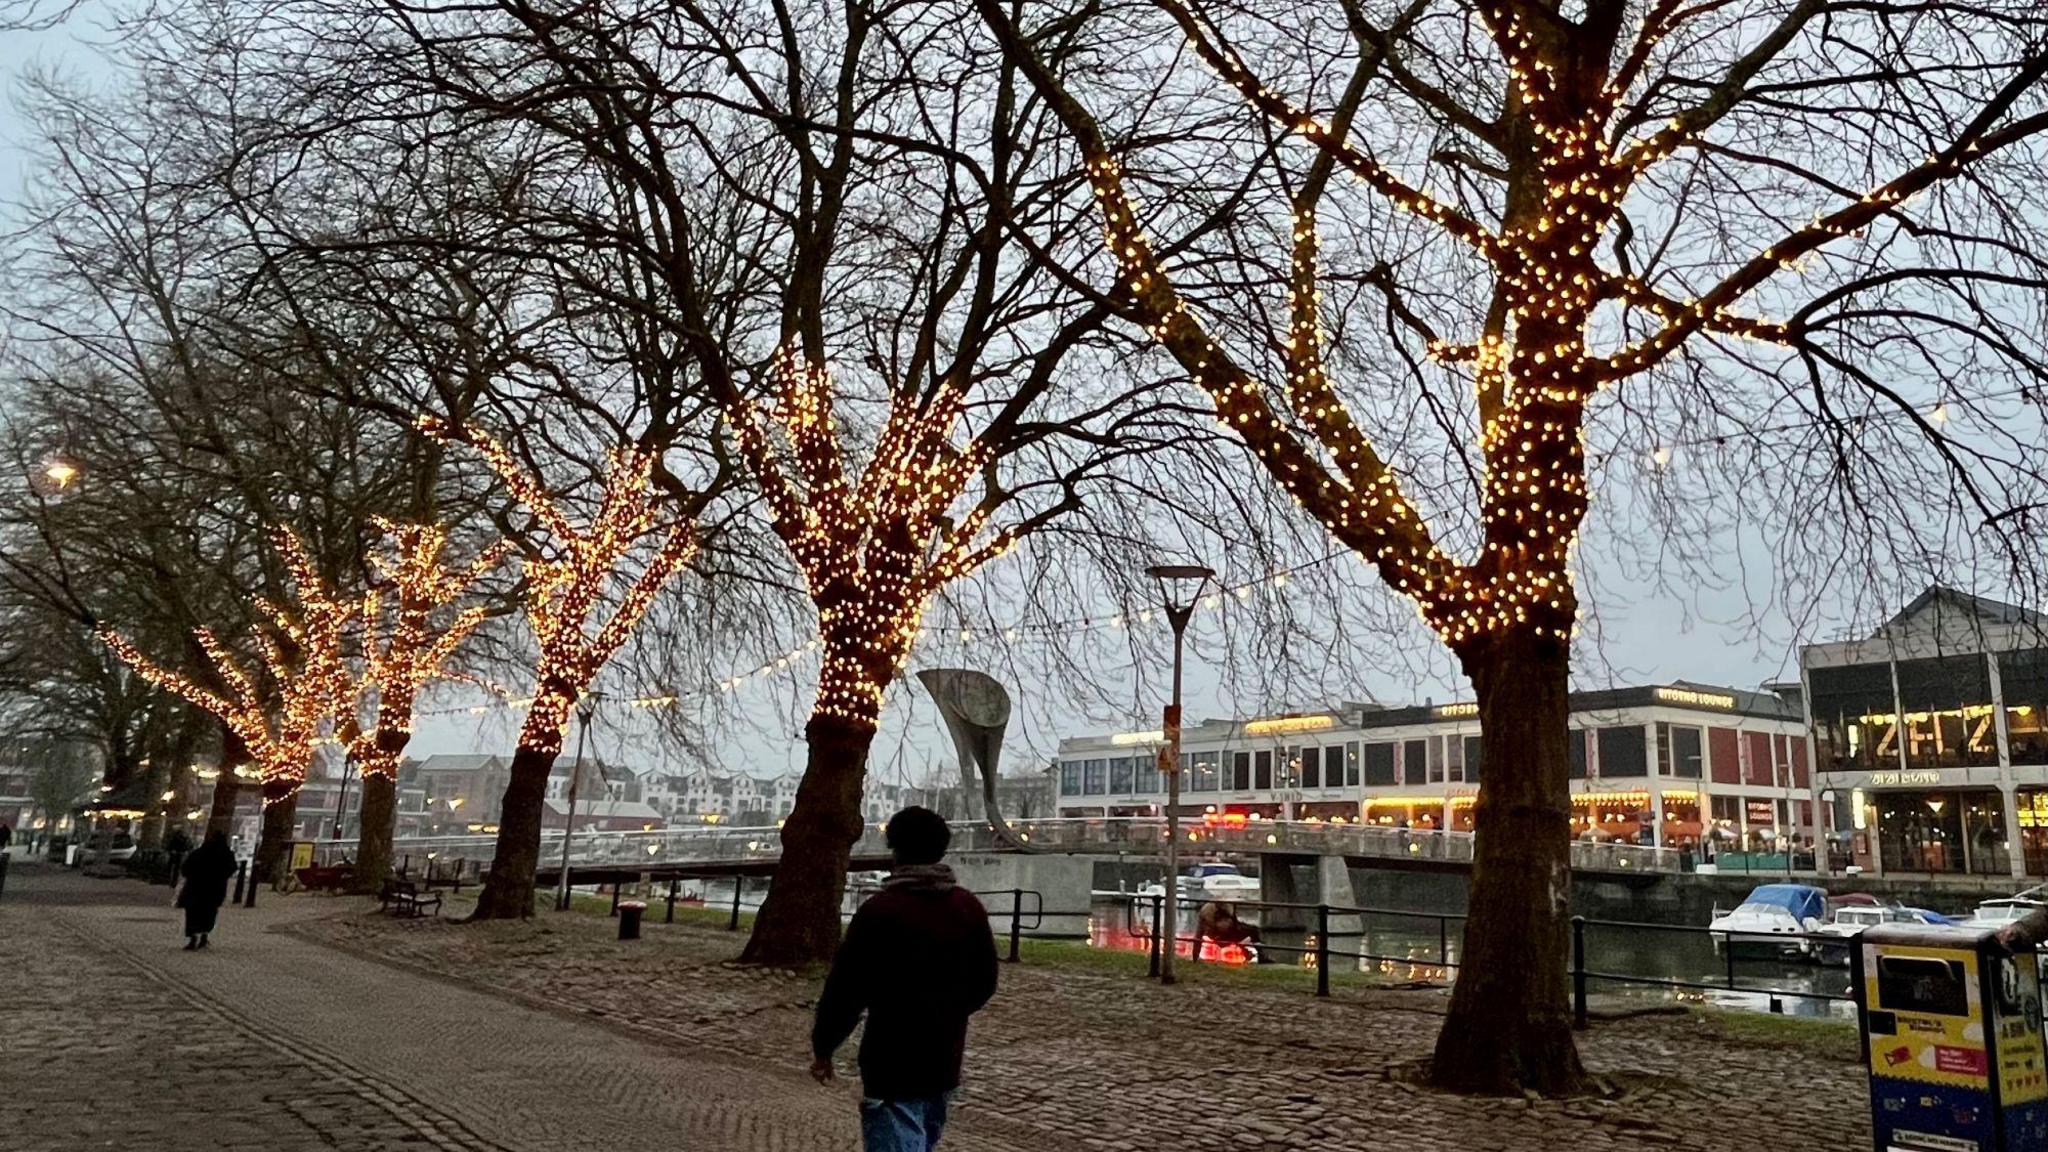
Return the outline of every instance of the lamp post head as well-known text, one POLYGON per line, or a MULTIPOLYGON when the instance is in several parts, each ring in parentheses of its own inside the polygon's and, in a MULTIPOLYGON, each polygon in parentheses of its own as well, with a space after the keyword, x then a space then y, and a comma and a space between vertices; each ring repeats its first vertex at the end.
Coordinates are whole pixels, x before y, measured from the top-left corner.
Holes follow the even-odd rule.
POLYGON ((1214 571, 1206 566, 1191 564, 1159 564, 1146 567, 1145 572, 1159 582, 1162 602, 1170 616, 1184 614, 1193 607, 1207 581, 1214 577, 1214 571))

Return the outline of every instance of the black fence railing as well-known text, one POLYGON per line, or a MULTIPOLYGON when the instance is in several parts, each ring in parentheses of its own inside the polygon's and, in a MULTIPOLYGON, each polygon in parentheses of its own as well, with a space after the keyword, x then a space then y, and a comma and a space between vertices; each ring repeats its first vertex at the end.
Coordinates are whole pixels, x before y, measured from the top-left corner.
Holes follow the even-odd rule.
MULTIPOLYGON (((1071 919, 1094 925, 1108 906, 1128 937, 1141 943, 1148 956, 1148 974, 1157 977, 1169 938, 1178 958, 1204 965, 1205 945, 1251 947, 1261 955, 1285 957, 1315 973, 1315 996, 1331 996, 1332 973, 1347 965, 1381 965, 1384 972, 1405 966, 1428 982, 1448 983, 1463 964, 1454 947, 1461 943, 1466 914, 1321 903, 1186 897, 1181 902, 1194 922, 1166 931, 1163 894, 1095 893, 1087 909, 1047 909, 1041 892, 1028 888, 975 890, 1002 929, 1004 959, 1020 962, 1024 935, 1038 936, 1048 920, 1071 919), (1256 910, 1257 924, 1240 920, 1225 934, 1205 930, 1199 910, 1208 903, 1227 904, 1239 915, 1256 910), (1411 943, 1401 952, 1379 950, 1372 943, 1389 935, 1404 937, 1411 943), (1401 924, 1400 931, 1372 931, 1369 925, 1401 924)), ((1783 1001, 1854 1002, 1849 969, 1855 937, 1820 933, 1725 933, 1704 927, 1573 917, 1568 974, 1576 1028, 1588 1027, 1592 987, 1601 983, 1672 991, 1727 992, 1769 997, 1771 1011, 1782 1011, 1783 1001), (1623 934, 1641 953, 1644 941, 1659 935, 1687 942, 1671 952, 1713 955, 1715 970, 1710 977, 1695 965, 1673 974, 1618 970, 1611 947, 1604 961, 1587 937, 1605 932, 1623 934), (1781 952, 1799 952, 1804 965, 1838 951, 1842 960, 1840 991, 1831 976, 1791 984, 1781 952)), ((738 931, 750 876, 713 874, 697 878, 732 882, 726 929, 738 931)), ((711 904, 681 896, 679 878, 668 879, 666 921, 673 924, 677 903, 711 904)), ((613 915, 632 875, 622 872, 611 886, 613 915)), ((1085 932, 1065 934, 1066 939, 1090 939, 1085 932)), ((1839 970, 1815 966, 1806 970, 1831 973, 1839 970)))

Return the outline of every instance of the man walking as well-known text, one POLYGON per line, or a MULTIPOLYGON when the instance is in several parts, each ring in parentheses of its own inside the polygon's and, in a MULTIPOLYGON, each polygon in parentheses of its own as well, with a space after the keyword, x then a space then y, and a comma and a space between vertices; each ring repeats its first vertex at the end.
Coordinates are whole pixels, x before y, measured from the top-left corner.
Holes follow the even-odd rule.
POLYGON ((956 886, 951 869, 940 862, 951 836, 944 818, 926 808, 909 807, 894 815, 884 830, 895 866, 883 889, 862 904, 849 925, 819 1000, 813 1032, 813 1076, 823 1084, 833 1078, 832 1056, 865 1012, 868 1019, 858 1055, 863 1088, 861 1115, 865 1152, 928 1152, 937 1145, 946 1120, 949 1097, 960 1081, 968 1018, 991 998, 997 981, 996 951, 985 908, 972 894, 956 886))

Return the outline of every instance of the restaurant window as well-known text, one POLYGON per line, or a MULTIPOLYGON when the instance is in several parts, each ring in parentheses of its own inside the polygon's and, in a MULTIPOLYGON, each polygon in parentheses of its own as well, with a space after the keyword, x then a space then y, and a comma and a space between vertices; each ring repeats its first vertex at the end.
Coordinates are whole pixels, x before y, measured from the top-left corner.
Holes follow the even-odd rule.
POLYGON ((1465 778, 1464 743, 1463 739, 1456 735, 1442 737, 1446 767, 1445 779, 1450 782, 1463 782, 1465 778))
POLYGON ((1919 768, 1996 765, 1997 759, 1994 712, 1986 660, 1982 654, 1898 661, 1896 665, 1900 707, 1903 713, 1908 767, 1919 768))
POLYGON ((1414 785, 1426 783, 1427 767, 1427 740, 1416 739, 1405 742, 1403 750, 1404 768, 1404 783, 1414 785))
POLYGON ((1670 738, 1672 775, 1680 778, 1699 779, 1703 776, 1702 734, 1699 728, 1682 725, 1670 727, 1670 738))
POLYGON ((1391 786, 1397 783, 1396 774, 1396 745, 1392 743, 1367 743, 1364 748, 1364 783, 1368 786, 1391 786))
MULTIPOLYGON (((2001 695, 2005 706, 2011 759, 2015 765, 2048 763, 2048 649, 2037 648, 1998 653, 2001 695)), ((2030 867, 2030 874, 2040 875, 2030 867)))
POLYGON ((1141 794, 1156 794, 1163 790, 1157 754, 1136 758, 1135 769, 1134 791, 1141 794))
POLYGON ((1254 753, 1254 787, 1259 790, 1270 790, 1273 786, 1273 755, 1271 751, 1261 750, 1254 753))
POLYGON ((1659 721, 1656 725, 1656 752, 1657 774, 1661 776, 1672 776, 1670 737, 1670 724, 1659 721))
POLYGON ((2017 793, 2016 803, 2019 839, 2025 862, 2025 870, 2028 875, 2038 877, 2048 873, 2048 791, 2034 790, 2022 790, 2017 793))
POLYGON ((1082 779, 1082 762, 1075 760, 1062 761, 1061 770, 1061 795, 1081 795, 1082 779))
POLYGON ((1212 792, 1218 790, 1219 782, 1220 752, 1212 751, 1193 753, 1192 760, 1191 790, 1201 792, 1212 792))
POLYGON ((1597 748, 1600 778, 1604 779, 1615 778, 1644 777, 1648 769, 1645 728, 1640 724, 1597 729, 1597 748))
POLYGON ((1301 787, 1305 789, 1313 789, 1321 787, 1322 760, 1320 750, 1315 747, 1305 747, 1300 750, 1300 773, 1301 787))
POLYGON ((1481 752, 1481 739, 1477 736, 1467 736, 1463 738, 1466 781, 1475 784, 1481 782, 1482 757, 1481 752))
POLYGON ((1084 762, 1083 790, 1086 795, 1100 795, 1106 792, 1106 761, 1101 759, 1090 759, 1084 762))
POLYGON ((1445 779, 1444 749, 1442 738, 1432 737, 1427 739, 1428 763, 1428 782, 1434 784, 1444 783, 1445 779))
POLYGON ((1571 779, 1586 779, 1588 775, 1586 732, 1582 729, 1571 729, 1568 733, 1568 743, 1569 773, 1571 779))
POLYGON ((1361 783, 1361 744, 1355 741, 1345 744, 1345 786, 1357 788, 1361 783))
POLYGON ((1817 741, 1817 763, 1823 771, 1890 769, 1897 768, 1898 734, 1890 666, 1882 663, 1808 669, 1809 699, 1817 741))
POLYGON ((1130 757, 1114 759, 1110 763, 1110 793, 1118 795, 1128 795, 1133 791, 1134 779, 1134 762, 1130 757))
POLYGON ((1231 762, 1231 772, 1230 789, 1237 791, 1248 791, 1251 787, 1251 755, 1247 752, 1233 752, 1231 762))

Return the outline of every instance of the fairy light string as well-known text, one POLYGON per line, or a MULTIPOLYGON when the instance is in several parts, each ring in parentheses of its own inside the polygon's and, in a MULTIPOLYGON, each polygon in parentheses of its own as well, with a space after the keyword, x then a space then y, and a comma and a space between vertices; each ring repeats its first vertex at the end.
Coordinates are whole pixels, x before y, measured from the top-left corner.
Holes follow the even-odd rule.
MULTIPOLYGON (((1711 101, 1638 139, 1610 140, 1624 97, 1646 72, 1657 44, 1700 10, 1655 0, 1615 64, 1578 65, 1566 26, 1518 5, 1484 2, 1478 12, 1509 74, 1512 160, 1530 166, 1529 195, 1511 199, 1492 228, 1390 169, 1257 75, 1219 31, 1179 0, 1161 0, 1199 61, 1252 108, 1324 155, 1397 211, 1427 221, 1489 265, 1497 305, 1486 331, 1463 341, 1431 338, 1430 359, 1469 370, 1480 419, 1480 547, 1468 560, 1447 554, 1322 376, 1314 212, 1304 205, 1294 217, 1284 360, 1287 420, 1270 390, 1218 344, 1176 291, 1141 225, 1118 160, 1091 114, 1071 95, 993 0, 981 0, 987 21, 1077 142, 1125 296, 1150 333, 1180 364, 1290 495, 1415 604, 1422 618, 1453 651, 1510 631, 1564 641, 1574 633, 1577 608, 1570 562, 1589 501, 1584 424, 1587 403, 1601 390, 1655 366, 1700 332, 1787 346, 1803 335, 1791 325, 1734 311, 1753 289, 1835 238, 1854 234, 1915 194, 1955 175, 1974 159, 2022 137, 1985 114, 1920 163, 1764 247, 1704 291, 1670 291, 1633 274, 1601 267, 1596 252, 1638 178, 1660 160, 1693 143, 1722 113, 1711 101), (1648 333, 1606 353, 1589 346, 1595 310, 1611 300, 1652 321, 1648 333)), ((1669 461, 1668 445, 1651 454, 1659 467, 1669 461)), ((2023 69, 2006 87, 2032 82, 2023 69)))
POLYGON ((979 504, 954 521, 947 514, 988 459, 987 446, 972 438, 963 448, 952 441, 964 400, 960 382, 950 379, 924 401, 897 393, 865 467, 852 476, 833 410, 835 390, 830 371, 790 345, 778 350, 769 367, 767 405, 742 398, 727 409, 735 440, 768 505, 774 529, 803 575, 817 615, 822 662, 813 714, 872 731, 879 717, 883 696, 915 644, 926 605, 939 590, 1007 551, 1016 543, 1013 529, 993 527, 991 505, 979 504))
POLYGON ((522 558, 525 612, 538 652, 530 704, 518 739, 521 747, 544 753, 559 753, 571 708, 638 625, 661 589, 697 552, 695 527, 684 517, 663 522, 661 503, 651 482, 654 455, 630 445, 608 450, 600 496, 592 514, 580 523, 493 437, 467 424, 458 427, 434 417, 423 417, 418 424, 424 433, 444 441, 463 443, 480 454, 516 502, 536 518, 545 538, 538 552, 522 558), (636 575, 627 577, 632 557, 648 551, 636 575), (623 579, 625 587, 608 606, 612 591, 623 579))
POLYGON ((441 525, 378 519, 374 521, 389 547, 372 555, 372 565, 385 587, 371 589, 363 598, 362 617, 364 666, 356 716, 351 716, 346 741, 350 757, 363 775, 395 779, 412 731, 416 701, 422 686, 437 677, 458 648, 488 615, 483 605, 471 604, 449 615, 445 612, 504 560, 510 549, 502 540, 485 548, 466 565, 452 568, 443 562, 449 534, 441 525), (366 725, 358 719, 366 711, 374 720, 366 725))
POLYGON ((220 718, 245 745, 258 772, 264 808, 291 800, 303 785, 314 753, 336 713, 345 707, 355 685, 344 651, 347 632, 361 609, 355 598, 337 596, 297 537, 283 527, 272 530, 272 545, 285 566, 293 607, 258 597, 252 602, 263 622, 250 634, 270 690, 267 695, 238 658, 206 627, 192 634, 225 690, 213 692, 189 677, 157 665, 125 637, 102 625, 98 638, 145 680, 220 718))

